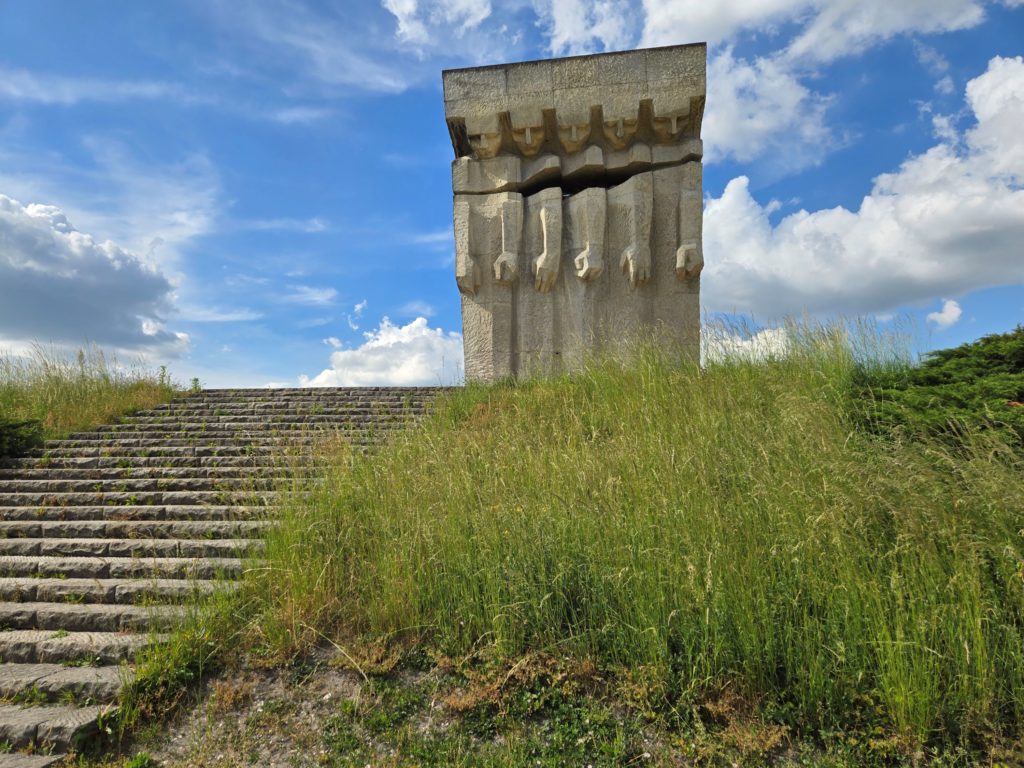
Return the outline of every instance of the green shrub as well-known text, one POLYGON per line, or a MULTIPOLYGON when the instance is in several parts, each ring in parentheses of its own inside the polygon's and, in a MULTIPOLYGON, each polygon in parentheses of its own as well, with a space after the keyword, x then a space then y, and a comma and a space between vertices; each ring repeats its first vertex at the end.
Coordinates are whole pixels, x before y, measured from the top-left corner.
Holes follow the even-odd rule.
POLYGON ((42 444, 42 430, 39 421, 12 421, 0 416, 0 459, 23 455, 42 444))
POLYGON ((1024 407, 1016 404, 1024 402, 1024 325, 1008 333, 991 335, 955 348, 930 353, 921 364, 864 365, 857 369, 853 381, 855 400, 861 419, 871 430, 884 435, 900 429, 914 436, 938 437, 958 445, 964 434, 982 430, 995 430, 1010 442, 1024 446, 1024 407))

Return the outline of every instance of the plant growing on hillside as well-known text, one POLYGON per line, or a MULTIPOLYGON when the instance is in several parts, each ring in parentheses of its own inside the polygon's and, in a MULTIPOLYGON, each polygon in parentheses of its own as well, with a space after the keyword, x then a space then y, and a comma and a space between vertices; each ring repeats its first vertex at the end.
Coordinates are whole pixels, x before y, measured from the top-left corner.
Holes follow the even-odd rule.
POLYGON ((965 434, 978 430, 995 430, 1013 443, 1024 445, 1024 327, 1019 326, 1011 332, 986 336, 976 341, 954 348, 930 352, 920 365, 865 365, 857 369, 853 381, 860 421, 878 434, 888 434, 898 428, 915 436, 937 437, 960 444, 965 434))
POLYGON ((137 366, 124 367, 95 345, 88 345, 71 357, 57 349, 35 344, 24 354, 0 353, 0 424, 21 425, 0 427, 0 456, 6 444, 8 454, 22 453, 34 446, 30 422, 37 422, 42 440, 62 437, 73 431, 84 430, 169 400, 181 393, 180 388, 172 382, 165 369, 155 373, 137 366))
POLYGON ((40 423, 34 420, 26 421, 14 421, 0 416, 0 459, 22 455, 42 445, 42 431, 40 423))

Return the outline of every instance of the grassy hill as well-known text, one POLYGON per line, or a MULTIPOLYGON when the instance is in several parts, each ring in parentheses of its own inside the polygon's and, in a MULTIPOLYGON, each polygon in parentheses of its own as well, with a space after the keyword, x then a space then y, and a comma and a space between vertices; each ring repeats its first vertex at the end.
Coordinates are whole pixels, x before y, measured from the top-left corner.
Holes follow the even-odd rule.
POLYGON ((1010 399, 1019 398, 1023 331, 934 355, 920 368, 863 356, 842 328, 795 331, 786 356, 762 361, 720 360, 701 368, 648 349, 630 363, 596 362, 583 375, 466 388, 443 399, 426 422, 365 459, 339 444, 327 449, 331 469, 322 484, 295 483, 294 494, 240 594, 199 612, 174 645, 145 660, 133 706, 160 707, 203 661, 292 665, 327 643, 365 684, 356 703, 343 704, 319 733, 335 765, 360 764, 386 753, 388 765, 742 764, 859 765, 1011 763, 1024 755, 1024 452, 1010 399), (423 727, 427 704, 440 706, 450 725, 439 731, 423 727))
POLYGON ((163 369, 158 373, 147 371, 138 366, 123 368, 96 346, 83 347, 73 359, 57 350, 36 345, 26 354, 0 353, 0 457, 21 454, 47 439, 61 438, 72 432, 83 430, 114 420, 127 413, 152 407, 181 393, 180 388, 174 385, 163 369))

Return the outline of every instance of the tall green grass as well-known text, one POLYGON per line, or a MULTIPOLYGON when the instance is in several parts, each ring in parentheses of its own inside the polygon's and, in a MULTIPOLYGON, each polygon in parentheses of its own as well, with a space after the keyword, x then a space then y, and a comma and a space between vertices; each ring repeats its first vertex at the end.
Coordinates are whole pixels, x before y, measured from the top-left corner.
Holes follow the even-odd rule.
POLYGON ((652 665, 678 697, 728 688, 777 703, 804 727, 825 729, 877 724, 923 742, 962 740, 1022 723, 1024 694, 1024 459, 993 434, 970 433, 954 453, 938 443, 880 438, 857 429, 850 411, 852 382, 871 362, 840 328, 795 331, 785 356, 759 360, 711 359, 703 370, 648 349, 627 364, 600 361, 578 376, 467 388, 441 399, 426 422, 365 459, 336 446, 325 482, 298 486, 267 542, 266 559, 249 575, 258 610, 248 633, 264 652, 288 655, 327 635, 342 644, 352 636, 414 637, 462 654, 487 646, 511 657, 535 650, 586 655, 609 665, 652 665))
POLYGON ((152 407, 181 394, 181 389, 172 382, 164 369, 154 373, 139 365, 123 366, 95 345, 84 346, 76 355, 68 355, 56 348, 35 344, 24 354, 0 353, 0 422, 39 422, 42 439, 63 437, 71 432, 90 428, 131 412, 152 407))

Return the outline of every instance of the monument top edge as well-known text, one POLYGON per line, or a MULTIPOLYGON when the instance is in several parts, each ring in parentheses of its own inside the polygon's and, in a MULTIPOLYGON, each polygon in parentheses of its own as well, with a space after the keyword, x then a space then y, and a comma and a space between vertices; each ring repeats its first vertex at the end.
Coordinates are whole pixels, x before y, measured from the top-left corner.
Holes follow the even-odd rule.
POLYGON ((706 58, 707 42, 690 43, 615 51, 550 58, 534 59, 469 67, 450 68, 441 70, 442 79, 451 74, 463 72, 472 72, 507 69, 518 67, 557 62, 576 61, 645 55, 650 52, 667 52, 675 50, 700 49, 706 58))

